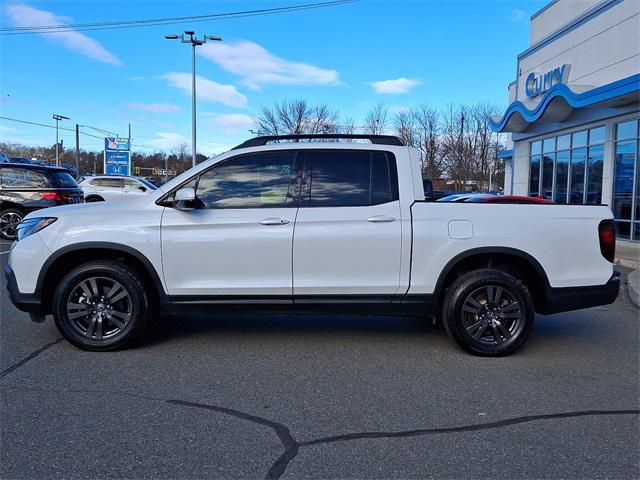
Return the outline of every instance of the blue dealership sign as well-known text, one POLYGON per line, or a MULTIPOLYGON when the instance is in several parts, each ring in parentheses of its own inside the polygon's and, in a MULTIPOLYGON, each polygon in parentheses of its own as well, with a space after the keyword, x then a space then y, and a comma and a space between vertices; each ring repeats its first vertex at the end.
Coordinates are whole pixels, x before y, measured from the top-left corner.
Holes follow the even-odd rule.
POLYGON ((106 137, 105 140, 104 163, 104 173, 108 175, 130 175, 130 147, 129 140, 110 137, 106 137))

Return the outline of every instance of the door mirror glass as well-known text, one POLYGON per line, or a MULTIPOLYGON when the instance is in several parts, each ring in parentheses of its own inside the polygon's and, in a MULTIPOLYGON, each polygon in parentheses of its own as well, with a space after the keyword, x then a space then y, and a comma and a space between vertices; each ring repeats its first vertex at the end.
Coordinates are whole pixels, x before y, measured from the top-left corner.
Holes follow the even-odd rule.
POLYGON ((184 187, 176 191, 175 195, 174 204, 175 208, 182 210, 190 210, 194 208, 196 198, 195 189, 191 187, 184 187))

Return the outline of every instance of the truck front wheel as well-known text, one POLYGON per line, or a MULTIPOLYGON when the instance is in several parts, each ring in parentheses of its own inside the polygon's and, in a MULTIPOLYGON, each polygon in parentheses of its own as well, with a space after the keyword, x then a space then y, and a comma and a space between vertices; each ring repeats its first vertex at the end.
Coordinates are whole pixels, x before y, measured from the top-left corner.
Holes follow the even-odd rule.
POLYGON ((531 332, 535 316, 532 298, 526 286, 514 276, 498 270, 483 269, 469 272, 461 276, 449 287, 443 303, 443 323, 446 331, 462 348, 476 355, 489 356, 507 355, 520 347, 525 341, 531 332))
POLYGON ((72 270, 61 279, 53 295, 54 318, 57 328, 68 341, 84 350, 100 351, 113 350, 131 343, 141 332, 146 323, 149 312, 149 303, 143 284, 137 272, 126 264, 108 260, 99 260, 86 263, 72 270))

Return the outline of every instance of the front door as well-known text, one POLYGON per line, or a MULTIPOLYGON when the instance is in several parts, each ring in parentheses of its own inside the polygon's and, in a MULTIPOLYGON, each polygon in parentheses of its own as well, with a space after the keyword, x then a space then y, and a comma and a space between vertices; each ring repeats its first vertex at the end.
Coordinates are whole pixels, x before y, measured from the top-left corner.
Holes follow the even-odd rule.
POLYGON ((398 292, 401 260, 401 216, 395 159, 392 153, 363 150, 308 150, 304 155, 304 172, 302 192, 295 228, 293 270, 295 303, 312 302, 326 297, 335 300, 337 296, 347 300, 362 301, 390 299, 398 292))
POLYGON ((292 239, 297 207, 299 183, 297 179, 295 153, 289 150, 245 154, 222 161, 197 176, 188 184, 196 189, 197 208, 187 211, 166 207, 162 221, 162 255, 165 281, 171 296, 208 296, 212 300, 269 300, 290 302, 292 293, 292 239))

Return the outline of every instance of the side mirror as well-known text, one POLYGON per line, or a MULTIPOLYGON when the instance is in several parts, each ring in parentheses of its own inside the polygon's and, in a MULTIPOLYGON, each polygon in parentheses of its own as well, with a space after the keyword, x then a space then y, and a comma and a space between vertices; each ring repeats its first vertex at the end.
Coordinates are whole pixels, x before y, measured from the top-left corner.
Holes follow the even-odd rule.
POLYGON ((147 190, 147 188, 143 186, 140 186, 137 188, 143 192, 146 192, 147 190))
POLYGON ((191 187, 185 187, 176 191, 174 201, 174 205, 176 209, 183 210, 193 210, 196 198, 195 189, 191 187))

